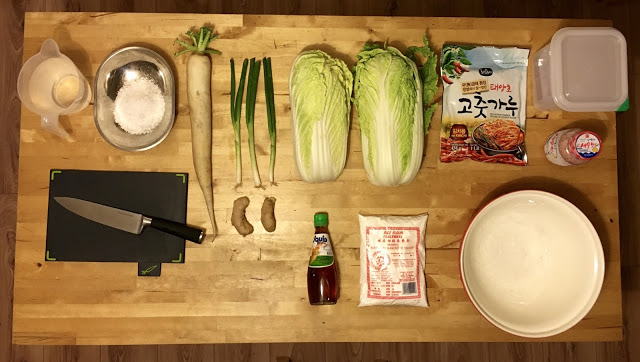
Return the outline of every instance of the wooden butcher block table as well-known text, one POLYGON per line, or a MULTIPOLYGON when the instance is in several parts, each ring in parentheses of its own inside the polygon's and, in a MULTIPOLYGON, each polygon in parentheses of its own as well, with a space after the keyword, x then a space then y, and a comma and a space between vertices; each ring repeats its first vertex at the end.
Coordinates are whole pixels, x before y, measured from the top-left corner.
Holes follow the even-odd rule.
MULTIPOLYGON (((125 46, 140 45, 157 51, 174 66, 177 86, 177 119, 166 141, 146 152, 130 153, 113 148, 101 138, 94 124, 92 104, 80 113, 60 119, 75 141, 66 143, 40 128, 40 117, 23 107, 20 132, 19 187, 13 323, 13 342, 20 344, 117 344, 358 341, 524 341, 493 326, 476 311, 464 291, 458 270, 458 247, 468 222, 481 205, 508 191, 531 188, 552 191, 577 205, 589 217, 601 238, 606 260, 604 285, 595 306, 584 319, 569 331, 543 340, 562 341, 621 340, 622 325, 615 113, 545 113, 534 110, 532 61, 529 62, 526 137, 530 165, 524 167, 466 162, 447 164, 438 162, 441 107, 435 112, 420 173, 410 185, 394 188, 375 187, 367 181, 363 165, 358 123, 353 117, 347 166, 337 181, 311 185, 300 181, 294 166, 288 90, 289 69, 296 55, 305 48, 321 48, 353 65, 360 49, 367 40, 386 41, 401 48, 420 44, 425 30, 438 55, 444 42, 530 47, 530 58, 563 26, 611 26, 609 21, 575 20, 222 15, 76 13, 28 13, 25 20, 24 60, 35 54, 44 40, 52 37, 92 83, 98 66, 110 53, 125 46), (214 25, 221 38, 210 45, 223 53, 213 57, 213 172, 215 180, 215 209, 220 235, 199 245, 188 243, 184 264, 164 264, 161 277, 138 277, 136 263, 45 262, 49 169, 72 169, 189 172, 188 223, 209 227, 206 208, 192 165, 189 111, 186 93, 186 56, 174 59, 174 37, 206 22, 214 25), (359 307, 359 234, 357 213, 362 212, 385 214, 430 214, 426 235, 426 278, 430 308, 398 307, 359 307), (235 161, 229 105, 230 57, 242 62, 243 58, 272 56, 278 135, 275 186, 253 189, 247 147, 243 146, 244 187, 235 192, 235 161), (340 267, 341 296, 336 306, 310 306, 307 299, 306 272, 313 232, 313 214, 325 210, 340 267), (602 155, 584 166, 558 167, 545 160, 543 145, 548 135, 559 128, 583 124, 597 132, 603 139, 602 155), (244 194, 252 200, 246 214, 256 231, 243 239, 230 224, 233 201, 244 194), (260 207, 265 196, 276 196, 277 231, 268 234, 259 222, 260 207)), ((258 163, 264 180, 268 174, 269 144, 262 78, 256 108, 256 143, 258 163)), ((242 138, 246 143, 246 128, 242 125, 242 138)))

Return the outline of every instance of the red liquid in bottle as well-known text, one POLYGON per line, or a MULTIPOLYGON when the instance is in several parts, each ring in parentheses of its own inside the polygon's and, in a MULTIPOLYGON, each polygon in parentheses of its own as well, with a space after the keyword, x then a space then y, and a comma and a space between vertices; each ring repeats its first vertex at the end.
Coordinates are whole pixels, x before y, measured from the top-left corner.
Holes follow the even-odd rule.
POLYGON ((337 300, 338 289, 336 265, 328 230, 328 214, 320 213, 314 216, 315 232, 312 251, 310 257, 307 278, 307 282, 309 301, 311 305, 335 304, 337 300))

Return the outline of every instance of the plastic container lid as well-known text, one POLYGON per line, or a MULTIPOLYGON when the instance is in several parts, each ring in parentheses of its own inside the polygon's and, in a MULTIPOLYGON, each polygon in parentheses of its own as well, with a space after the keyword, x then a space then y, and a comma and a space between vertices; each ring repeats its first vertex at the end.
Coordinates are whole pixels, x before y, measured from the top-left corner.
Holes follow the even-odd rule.
POLYGON ((588 111, 610 111, 623 110, 624 106, 628 101, 628 80, 626 41, 623 35, 617 29, 602 27, 570 27, 561 29, 553 36, 550 47, 551 59, 551 90, 555 103, 561 108, 567 111, 577 112, 588 111))
POLYGON ((314 225, 315 227, 322 226, 328 226, 328 214, 324 213, 316 213, 314 216, 314 225))

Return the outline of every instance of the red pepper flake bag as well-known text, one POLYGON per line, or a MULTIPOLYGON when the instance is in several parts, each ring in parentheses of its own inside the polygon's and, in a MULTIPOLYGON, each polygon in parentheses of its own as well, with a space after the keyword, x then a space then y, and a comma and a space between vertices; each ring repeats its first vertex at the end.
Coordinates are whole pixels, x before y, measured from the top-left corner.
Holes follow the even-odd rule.
POLYGON ((444 44, 441 60, 441 73, 444 88, 443 99, 443 112, 441 126, 441 162, 455 162, 469 159, 482 162, 507 164, 525 166, 527 162, 525 147, 526 93, 527 69, 529 49, 464 46, 444 44))

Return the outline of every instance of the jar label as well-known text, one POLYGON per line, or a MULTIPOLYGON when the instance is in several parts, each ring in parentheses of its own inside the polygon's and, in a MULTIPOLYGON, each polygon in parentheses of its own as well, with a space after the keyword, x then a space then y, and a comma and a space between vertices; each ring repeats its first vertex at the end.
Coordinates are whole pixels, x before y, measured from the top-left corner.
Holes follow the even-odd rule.
POLYGON ((569 162, 565 161, 559 153, 559 142, 561 137, 567 130, 563 130, 554 133, 549 137, 546 143, 544 148, 547 159, 551 162, 557 165, 562 166, 568 166, 572 165, 569 162))
POLYGON ((313 245, 309 262, 309 267, 316 268, 327 267, 333 265, 334 261, 334 258, 330 240, 329 234, 325 233, 319 233, 314 235, 313 245))
POLYGON ((598 155, 601 146, 599 138, 595 134, 588 132, 582 132, 576 140, 575 145, 577 153, 580 157, 588 159, 593 158, 598 155))

